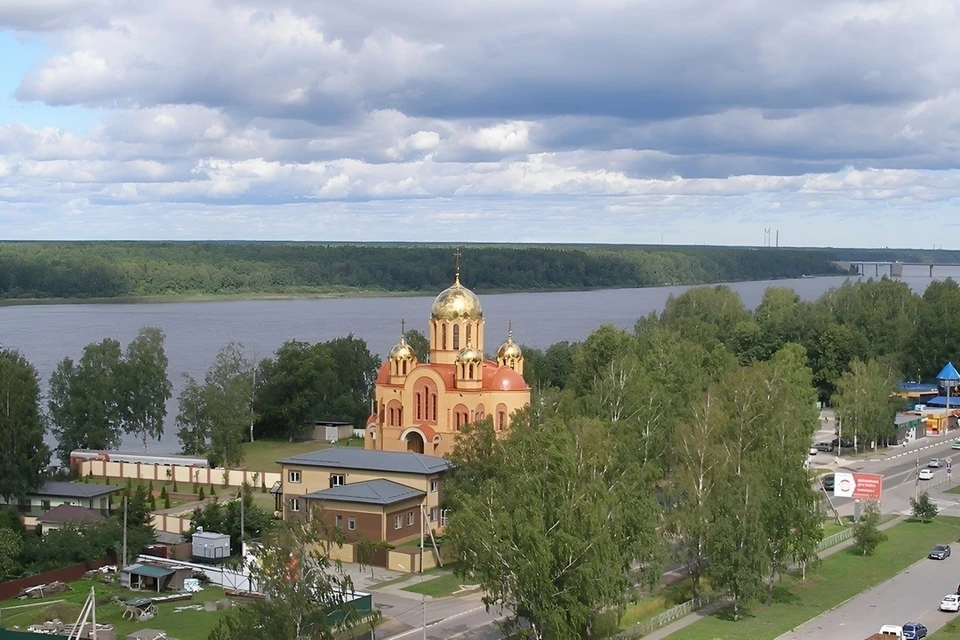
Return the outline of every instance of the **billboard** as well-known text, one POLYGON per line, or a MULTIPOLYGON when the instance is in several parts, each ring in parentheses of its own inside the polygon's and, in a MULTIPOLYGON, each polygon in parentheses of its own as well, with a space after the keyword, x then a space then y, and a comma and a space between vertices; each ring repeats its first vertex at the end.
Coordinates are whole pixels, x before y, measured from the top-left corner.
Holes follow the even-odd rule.
POLYGON ((833 496, 867 500, 880 500, 882 494, 883 476, 875 474, 837 472, 833 475, 835 479, 833 496))

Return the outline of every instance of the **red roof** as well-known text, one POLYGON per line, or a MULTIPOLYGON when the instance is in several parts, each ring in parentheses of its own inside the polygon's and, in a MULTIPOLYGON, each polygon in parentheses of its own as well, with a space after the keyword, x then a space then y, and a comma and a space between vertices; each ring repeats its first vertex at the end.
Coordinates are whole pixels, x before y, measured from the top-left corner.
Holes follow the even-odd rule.
MULTIPOLYGON (((509 367, 499 366, 496 362, 488 360, 484 363, 481 389, 489 391, 515 391, 528 390, 529 388, 522 376, 509 367)), ((439 375, 446 390, 456 390, 456 377, 455 364, 429 364, 419 363, 415 369, 424 368, 429 368, 439 375)), ((390 385, 390 375, 389 362, 384 362, 380 369, 376 382, 379 385, 390 385)))
POLYGON ((87 523, 104 521, 105 517, 98 512, 92 510, 84 507, 74 505, 62 504, 37 518, 38 522, 45 523, 62 523, 66 522, 77 523, 87 523))

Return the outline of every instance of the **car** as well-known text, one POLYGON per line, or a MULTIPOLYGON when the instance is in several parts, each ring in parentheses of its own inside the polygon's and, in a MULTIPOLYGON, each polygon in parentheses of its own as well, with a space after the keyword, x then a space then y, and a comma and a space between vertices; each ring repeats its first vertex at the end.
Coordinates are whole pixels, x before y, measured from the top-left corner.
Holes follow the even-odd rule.
POLYGON ((960 449, 960 440, 956 440, 951 444, 951 448, 954 449, 960 449))
POLYGON ((950 545, 936 544, 928 555, 929 559, 943 560, 951 555, 951 550, 950 545))
POLYGON ((934 470, 928 469, 921 469, 918 475, 919 480, 932 480, 934 477, 934 470))
POLYGON ((890 625, 884 624, 879 630, 878 634, 882 636, 890 636, 894 638, 903 638, 903 633, 901 625, 890 625))
POLYGON ((835 477, 833 473, 829 474, 826 474, 822 477, 821 482, 823 487, 826 491, 830 491, 834 490, 835 481, 835 477))
POLYGON ((933 458, 928 462, 927 467, 930 468, 939 468, 945 465, 944 461, 938 458, 933 458))
POLYGON ((944 596, 940 604, 939 609, 940 611, 951 612, 960 612, 960 596, 953 594, 949 594, 944 596))
POLYGON ((831 446, 835 448, 839 446, 843 448, 852 448, 854 443, 850 440, 844 438, 842 441, 838 438, 834 438, 831 442, 831 446))
POLYGON ((814 445, 817 450, 821 452, 829 452, 833 451, 834 447, 831 443, 827 442, 821 442, 814 445))
POLYGON ((817 455, 819 451, 816 447, 811 447, 809 450, 809 455, 817 455))
POLYGON ((920 640, 927 637, 928 629, 923 625, 916 622, 906 622, 902 627, 902 638, 905 640, 920 640))

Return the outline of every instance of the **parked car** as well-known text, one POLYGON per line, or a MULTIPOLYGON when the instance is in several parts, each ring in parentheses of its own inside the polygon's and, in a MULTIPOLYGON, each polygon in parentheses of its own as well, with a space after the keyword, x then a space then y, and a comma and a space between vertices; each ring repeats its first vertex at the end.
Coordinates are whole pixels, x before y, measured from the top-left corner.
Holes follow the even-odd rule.
POLYGON ((816 447, 811 447, 809 450, 809 455, 817 455, 819 451, 816 447))
POLYGON ((829 452, 833 451, 834 447, 831 443, 827 442, 821 442, 814 445, 817 450, 821 452, 829 452))
POLYGON ((841 445, 841 440, 838 438, 834 438, 831 442, 832 447, 837 448, 835 447, 841 446, 844 448, 853 448, 853 442, 847 439, 843 439, 841 445))
POLYGON ((932 551, 928 555, 929 559, 943 560, 951 555, 951 549, 949 545, 938 544, 933 547, 932 551))
POLYGON ((830 474, 826 474, 822 476, 821 481, 823 488, 827 491, 833 491, 835 483, 835 477, 832 473, 830 474))
POLYGON ((938 458, 933 458, 928 462, 927 467, 930 468, 939 468, 945 465, 944 461, 938 458))
POLYGON ((902 625, 902 638, 905 640, 920 640, 926 637, 928 632, 925 626, 916 622, 909 622, 902 625))
POLYGON ((918 475, 919 480, 932 480, 934 477, 934 471, 928 468, 924 469, 921 469, 918 475))
POLYGON ((951 448, 954 449, 960 449, 960 440, 956 440, 952 443, 951 448))
POLYGON ((950 594, 943 597, 939 607, 939 611, 952 612, 960 612, 960 596, 954 594, 950 594))

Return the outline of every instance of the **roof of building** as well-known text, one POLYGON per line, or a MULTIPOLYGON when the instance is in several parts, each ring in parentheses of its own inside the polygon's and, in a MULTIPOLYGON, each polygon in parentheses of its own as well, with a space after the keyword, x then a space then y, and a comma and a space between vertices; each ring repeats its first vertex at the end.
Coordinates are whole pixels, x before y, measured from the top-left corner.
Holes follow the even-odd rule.
POLYGON ((67 522, 78 523, 87 523, 104 521, 105 517, 98 512, 84 507, 74 505, 62 504, 41 515, 37 518, 38 522, 45 523, 63 523, 67 522))
MULTIPOLYGON (((484 359, 483 363, 481 388, 477 389, 459 390, 463 392, 488 391, 529 391, 530 388, 521 375, 509 367, 500 365, 494 361, 484 359)), ((416 376, 418 371, 429 369, 436 373, 441 379, 445 390, 449 391, 456 390, 456 369, 454 364, 418 363, 405 377, 416 376)), ((401 387, 404 383, 390 384, 390 363, 387 361, 382 364, 375 383, 381 385, 401 387)))
POLYGON ((425 492, 385 479, 374 479, 366 481, 338 486, 307 494, 303 498, 330 501, 364 503, 370 504, 389 505, 425 496, 425 492))
POLYGON ((443 458, 415 453, 378 451, 347 447, 330 447, 329 448, 284 459, 277 461, 282 465, 292 465, 356 469, 425 475, 443 472, 453 465, 443 458))
POLYGON ((133 574, 153 578, 162 578, 175 573, 175 570, 155 565, 138 563, 126 567, 123 571, 133 574))
POLYGON ((192 536, 193 539, 203 539, 220 541, 224 538, 229 538, 229 535, 221 533, 204 531, 196 531, 192 536))
POLYGON ((95 498, 121 491, 123 487, 112 485, 103 485, 50 481, 40 487, 28 493, 33 495, 63 497, 80 498, 95 498))
POLYGON ((948 362, 937 376, 938 381, 960 382, 960 373, 952 363, 953 362, 948 362))

